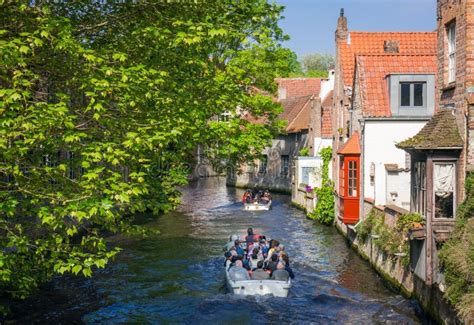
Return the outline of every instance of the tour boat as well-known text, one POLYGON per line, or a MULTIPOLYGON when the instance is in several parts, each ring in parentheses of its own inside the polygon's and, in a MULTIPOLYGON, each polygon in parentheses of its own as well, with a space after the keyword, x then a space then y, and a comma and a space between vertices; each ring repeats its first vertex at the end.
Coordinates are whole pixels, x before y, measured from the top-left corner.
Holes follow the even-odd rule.
POLYGON ((269 280, 243 280, 235 281, 231 280, 229 274, 228 270, 226 270, 226 283, 228 288, 232 293, 240 295, 272 295, 276 297, 287 297, 289 290, 292 286, 290 278, 288 281, 269 280))
POLYGON ((253 203, 244 203, 244 210, 256 211, 265 210, 270 210, 272 201, 270 200, 267 204, 253 203))

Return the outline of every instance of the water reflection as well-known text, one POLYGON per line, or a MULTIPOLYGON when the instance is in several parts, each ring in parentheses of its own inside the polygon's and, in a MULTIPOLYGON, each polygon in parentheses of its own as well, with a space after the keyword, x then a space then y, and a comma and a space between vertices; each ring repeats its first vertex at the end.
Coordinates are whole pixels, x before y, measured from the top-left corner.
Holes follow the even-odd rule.
POLYGON ((305 218, 304 214, 292 207, 287 196, 275 195, 272 211, 243 211, 239 200, 244 190, 225 188, 225 179, 211 178, 193 184, 183 190, 183 204, 177 212, 162 217, 147 226, 161 230, 161 235, 146 239, 127 239, 119 237, 112 239, 124 249, 113 265, 106 270, 98 273, 91 279, 62 278, 55 281, 39 295, 15 306, 14 315, 10 322, 29 323, 33 322, 44 323, 58 322, 95 323, 113 324, 118 323, 277 323, 366 324, 370 323, 413 324, 422 322, 416 315, 417 304, 388 290, 369 265, 348 248, 343 238, 331 227, 320 226, 305 218), (236 233, 243 234, 250 225, 258 232, 277 239, 284 243, 296 276, 289 298, 257 297, 239 297, 227 293, 224 287, 222 247, 229 235, 236 233), (25 315, 24 310, 31 311, 25 315))

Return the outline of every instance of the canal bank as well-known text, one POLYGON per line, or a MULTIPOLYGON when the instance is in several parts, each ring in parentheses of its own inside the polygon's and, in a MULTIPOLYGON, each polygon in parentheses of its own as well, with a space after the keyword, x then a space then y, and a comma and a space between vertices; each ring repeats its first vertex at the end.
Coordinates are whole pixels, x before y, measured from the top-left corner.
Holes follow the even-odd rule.
MULTIPOLYGON (((357 231, 358 227, 344 224, 340 219, 336 217, 333 225, 346 240, 348 246, 358 253, 360 257, 367 261, 371 266, 384 280, 387 286, 403 295, 404 297, 416 299, 423 309, 436 323, 445 324, 461 324, 455 309, 444 297, 444 291, 440 287, 435 285, 429 286, 414 273, 413 264, 408 253, 391 254, 383 249, 377 243, 378 236, 370 235, 363 239, 358 236, 357 231)), ((312 193, 308 193, 302 186, 297 193, 292 197, 292 205, 308 214, 313 211, 318 199, 312 193)), ((375 209, 385 219, 384 222, 393 226, 398 218, 405 212, 395 207, 375 207, 368 205, 365 209, 375 209)))
POLYGON ((332 227, 321 226, 306 218, 304 212, 292 207, 289 196, 275 194, 273 209, 267 212, 243 212, 240 200, 243 190, 227 187, 223 178, 201 179, 183 189, 183 204, 178 211, 149 222, 148 227, 160 230, 161 234, 146 239, 118 237, 112 239, 113 243, 122 247, 123 251, 108 269, 99 271, 91 279, 71 278, 57 278, 39 294, 13 307, 10 323, 145 323, 284 323, 369 324, 374 323, 419 324, 426 321, 417 302, 388 289, 384 282, 359 255, 348 247, 343 237, 332 227), (266 297, 238 297, 228 294, 224 286, 224 273, 222 269, 222 245, 233 232, 244 234, 248 226, 253 226, 255 230, 281 240, 286 246, 296 278, 288 299, 266 297))

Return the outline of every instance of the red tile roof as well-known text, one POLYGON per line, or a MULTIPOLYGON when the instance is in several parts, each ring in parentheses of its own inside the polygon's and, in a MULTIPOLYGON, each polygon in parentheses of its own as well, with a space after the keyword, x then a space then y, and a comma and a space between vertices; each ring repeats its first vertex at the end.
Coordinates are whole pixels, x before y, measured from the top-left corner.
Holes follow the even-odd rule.
POLYGON ((356 130, 343 146, 339 149, 337 153, 340 155, 356 154, 360 154, 361 153, 360 146, 360 139, 359 134, 356 130))
POLYGON ((356 58, 356 72, 358 76, 358 83, 361 89, 362 107, 362 115, 366 117, 391 117, 391 112, 389 98, 388 80, 387 76, 391 74, 436 74, 437 70, 437 57, 434 55, 411 55, 389 54, 384 54, 380 55, 358 55, 356 58))
POLYGON ((286 88, 286 98, 301 97, 315 94, 319 94, 321 85, 321 78, 277 78, 275 80, 279 88, 286 88))
POLYGON ((435 54, 437 47, 437 32, 364 32, 350 31, 348 40, 339 41, 338 45, 339 51, 339 60, 341 61, 345 86, 352 86, 354 69, 355 55, 360 54, 380 54, 384 53, 384 41, 399 41, 399 54, 435 54))
POLYGON ((322 103, 321 122, 321 134, 322 138, 332 138, 332 115, 333 95, 333 91, 329 91, 331 92, 324 98, 322 103))
POLYGON ((286 131, 290 133, 298 132, 304 129, 308 129, 310 122, 311 100, 311 96, 306 96, 302 97, 299 97, 282 100, 280 102, 284 110, 278 118, 283 119, 288 121, 286 131))

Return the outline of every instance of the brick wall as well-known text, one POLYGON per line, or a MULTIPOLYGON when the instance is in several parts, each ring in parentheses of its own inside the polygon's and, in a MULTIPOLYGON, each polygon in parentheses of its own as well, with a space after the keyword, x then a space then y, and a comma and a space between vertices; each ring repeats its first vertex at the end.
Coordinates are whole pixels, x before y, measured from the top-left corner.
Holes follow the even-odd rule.
POLYGON ((462 151, 459 162, 459 184, 458 188, 459 190, 458 201, 461 202, 464 198, 464 190, 465 170, 474 169, 474 109, 470 109, 468 102, 470 92, 474 93, 474 0, 438 0, 438 86, 440 103, 440 107, 448 105, 454 105, 456 118, 461 137, 465 140, 464 150, 462 151), (447 26, 455 20, 456 26, 456 75, 455 82, 448 83, 448 47, 447 26))

